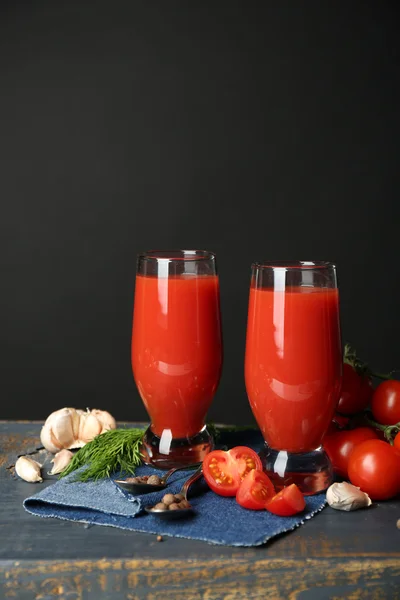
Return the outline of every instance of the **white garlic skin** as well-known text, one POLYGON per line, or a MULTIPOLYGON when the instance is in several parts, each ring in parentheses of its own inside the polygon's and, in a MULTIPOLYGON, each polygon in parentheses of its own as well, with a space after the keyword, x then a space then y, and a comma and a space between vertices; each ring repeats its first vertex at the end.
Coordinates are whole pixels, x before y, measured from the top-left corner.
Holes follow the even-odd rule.
POLYGON ((75 449, 80 448, 100 434, 111 429, 116 429, 116 424, 115 419, 106 411, 102 411, 97 409, 84 411, 83 410, 66 407, 50 414, 42 428, 40 436, 43 446, 52 453, 55 454, 64 449, 75 449))
POLYGON ((369 496, 357 487, 347 482, 343 482, 341 483, 335 483, 330 486, 327 491, 326 496, 327 501, 330 507, 336 509, 336 510, 351 511, 370 506, 372 502, 369 496))
POLYGON ((34 483, 37 482, 42 482, 43 480, 41 476, 41 466, 38 462, 27 456, 22 456, 17 459, 15 466, 15 471, 20 478, 28 482, 34 483))
POLYGON ((51 462, 53 463, 53 467, 49 474, 53 475, 61 473, 70 463, 73 457, 73 453, 69 450, 63 449, 56 454, 51 462))

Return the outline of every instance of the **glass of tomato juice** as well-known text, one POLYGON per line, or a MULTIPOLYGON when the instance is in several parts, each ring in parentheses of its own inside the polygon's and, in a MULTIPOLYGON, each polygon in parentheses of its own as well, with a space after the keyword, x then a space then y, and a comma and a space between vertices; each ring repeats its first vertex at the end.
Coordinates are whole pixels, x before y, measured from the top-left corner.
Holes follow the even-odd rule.
POLYGON ((161 468, 168 468, 200 462, 213 447, 213 440, 205 426, 205 418, 219 383, 222 366, 222 344, 219 287, 215 254, 207 251, 193 250, 178 250, 174 251, 149 251, 138 256, 135 290, 131 357, 135 382, 151 421, 144 437, 142 452, 145 462, 161 468))
POLYGON ((306 495, 325 490, 333 480, 332 469, 328 458, 321 446, 322 439, 329 426, 340 395, 342 372, 342 352, 339 313, 339 299, 335 265, 327 262, 302 261, 298 262, 262 262, 252 264, 245 357, 245 382, 250 405, 266 443, 260 454, 265 470, 278 489, 295 482, 306 495))

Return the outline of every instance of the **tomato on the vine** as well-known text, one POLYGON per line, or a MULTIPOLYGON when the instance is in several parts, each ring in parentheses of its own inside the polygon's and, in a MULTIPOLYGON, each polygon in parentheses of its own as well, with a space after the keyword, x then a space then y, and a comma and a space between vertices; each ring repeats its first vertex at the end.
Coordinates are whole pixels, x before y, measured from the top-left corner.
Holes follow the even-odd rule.
POLYGON ((305 507, 305 500, 302 493, 296 484, 292 484, 284 488, 269 501, 265 506, 266 510, 279 516, 291 516, 303 511, 305 507))
POLYGON ((223 496, 235 496, 242 480, 247 476, 250 471, 255 470, 262 471, 262 465, 261 460, 255 451, 247 447, 236 447, 228 451, 217 450, 213 451, 206 456, 203 462, 203 474, 209 487, 216 493, 223 496))
POLYGON ((386 425, 392 425, 400 422, 400 381, 394 380, 388 380, 382 382, 376 389, 373 395, 371 406, 372 413, 376 422, 386 425))
POLYGON ((343 368, 342 390, 337 407, 338 412, 345 415, 352 415, 362 411, 367 407, 371 399, 373 392, 372 379, 366 375, 360 375, 350 364, 344 363, 343 368))
POLYGON ((266 504, 275 494, 275 489, 270 479, 264 472, 256 470, 251 470, 249 474, 242 480, 236 495, 236 500, 238 504, 245 508, 255 510, 260 510, 264 509, 266 504))
POLYGON ((349 458, 348 472, 350 481, 370 496, 372 500, 384 500, 389 499, 397 495, 400 491, 400 452, 388 443, 377 439, 371 439, 363 442, 356 446, 349 458))
POLYGON ((349 458, 352 452, 357 445, 369 439, 378 439, 377 433, 371 427, 360 427, 355 429, 338 431, 334 433, 326 435, 323 441, 323 446, 331 461, 335 473, 347 480, 348 477, 348 468, 349 458))
POLYGON ((400 451, 400 432, 398 433, 397 433, 394 439, 394 447, 398 450, 400 451))

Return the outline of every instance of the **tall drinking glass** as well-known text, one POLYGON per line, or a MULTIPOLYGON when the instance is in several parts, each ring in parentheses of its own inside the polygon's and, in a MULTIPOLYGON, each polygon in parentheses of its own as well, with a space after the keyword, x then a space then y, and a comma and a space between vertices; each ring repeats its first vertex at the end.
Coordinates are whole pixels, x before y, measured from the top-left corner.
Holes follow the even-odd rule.
POLYGON ((135 382, 150 418, 151 423, 144 437, 143 452, 145 462, 163 468, 169 468, 201 461, 213 446, 213 441, 205 426, 206 414, 214 396, 220 379, 222 364, 222 346, 219 289, 215 255, 211 252, 195 250, 147 251, 138 257, 135 291, 132 340, 132 365, 135 382))
POLYGON ((330 424, 340 393, 342 373, 342 354, 339 315, 339 296, 337 286, 335 265, 325 262, 302 262, 272 263, 253 263, 249 301, 245 364, 245 376, 246 388, 252 410, 265 440, 265 446, 260 454, 266 471, 278 489, 295 482, 305 494, 312 494, 327 488, 332 480, 332 469, 328 458, 321 446, 322 439, 330 424))

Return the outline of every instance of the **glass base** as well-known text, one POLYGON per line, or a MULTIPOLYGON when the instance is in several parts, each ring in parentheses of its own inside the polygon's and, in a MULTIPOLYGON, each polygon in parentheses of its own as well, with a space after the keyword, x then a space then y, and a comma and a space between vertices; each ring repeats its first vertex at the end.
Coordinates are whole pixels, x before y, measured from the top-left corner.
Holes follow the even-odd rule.
POLYGON ((311 452, 298 454, 275 450, 266 444, 259 454, 265 471, 273 483, 277 491, 293 483, 295 483, 305 495, 311 495, 325 490, 329 487, 333 480, 333 471, 329 458, 323 449, 319 448, 311 452))
POLYGON ((205 426, 201 431, 193 436, 185 438, 172 438, 170 430, 164 430, 161 437, 154 434, 149 427, 145 433, 141 450, 144 463, 162 469, 170 469, 176 467, 188 466, 202 461, 209 452, 213 450, 214 444, 212 437, 205 426))

